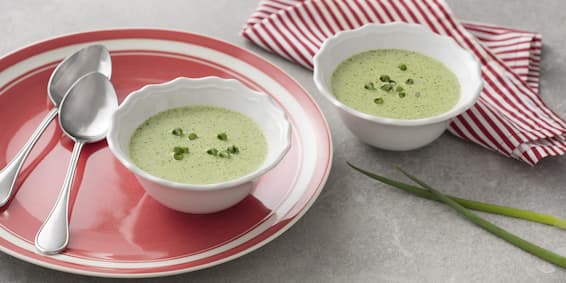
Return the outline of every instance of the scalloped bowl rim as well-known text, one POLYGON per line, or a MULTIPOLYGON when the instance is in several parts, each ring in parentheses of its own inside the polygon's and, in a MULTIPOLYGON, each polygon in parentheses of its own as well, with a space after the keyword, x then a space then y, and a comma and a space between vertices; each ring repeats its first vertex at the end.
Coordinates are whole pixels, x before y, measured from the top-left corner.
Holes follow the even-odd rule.
POLYGON ((313 58, 314 66, 314 72, 313 77, 316 86, 323 96, 336 106, 346 112, 359 118, 382 124, 396 126, 416 126, 432 124, 449 120, 461 114, 474 105, 480 95, 483 85, 481 77, 481 65, 478 59, 467 50, 462 48, 450 37, 437 34, 428 29, 422 25, 399 22, 392 22, 383 24, 369 23, 356 29, 341 31, 327 39, 313 58), (395 28, 407 31, 412 30, 418 32, 427 33, 440 40, 444 41, 472 63, 475 70, 475 77, 472 77, 472 81, 475 85, 475 89, 471 92, 473 95, 466 98, 467 102, 460 105, 457 104, 448 111, 434 116, 417 119, 399 119, 376 116, 358 111, 346 105, 337 99, 331 93, 322 82, 322 75, 319 68, 321 55, 325 51, 333 47, 334 43, 340 42, 342 38, 347 39, 365 34, 374 33, 389 33, 393 31, 399 31, 395 28), (473 82, 477 78, 478 80, 473 82))
POLYGON ((108 146, 115 157, 129 170, 138 176, 161 185, 184 191, 212 191, 216 190, 229 189, 254 180, 263 175, 280 163, 289 150, 291 145, 291 124, 285 111, 278 105, 274 101, 270 96, 264 93, 251 90, 235 79, 226 79, 214 76, 207 76, 209 77, 195 78, 179 77, 163 83, 146 85, 141 88, 130 93, 121 104, 118 109, 113 115, 111 125, 107 135, 108 146), (212 82, 210 85, 203 85, 200 87, 207 87, 223 85, 233 88, 240 88, 252 94, 264 98, 260 103, 269 103, 274 110, 278 112, 282 122, 286 124, 284 132, 284 145, 271 163, 264 162, 255 170, 241 177, 223 182, 207 184, 194 184, 171 181, 151 174, 140 168, 129 159, 128 155, 121 150, 121 148, 113 138, 117 136, 118 130, 118 120, 127 116, 131 105, 138 99, 143 99, 144 94, 182 87, 194 88, 187 85, 188 83, 212 82), (186 84, 180 86, 177 84, 186 84))

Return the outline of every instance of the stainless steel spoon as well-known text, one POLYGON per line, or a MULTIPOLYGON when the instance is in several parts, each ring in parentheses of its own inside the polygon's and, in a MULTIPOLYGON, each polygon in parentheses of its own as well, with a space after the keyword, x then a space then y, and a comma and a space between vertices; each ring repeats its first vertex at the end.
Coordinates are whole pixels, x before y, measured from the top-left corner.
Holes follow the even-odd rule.
POLYGON ((6 205, 13 195, 16 179, 21 169, 24 162, 34 145, 45 130, 58 113, 59 106, 65 94, 74 82, 75 82, 81 77, 92 72, 99 72, 110 78, 111 74, 111 58, 109 52, 104 46, 98 45, 91 45, 80 50, 68 57, 58 65, 51 75, 48 84, 48 95, 50 99, 55 106, 47 115, 29 139, 22 148, 16 155, 0 172, 0 207, 6 205))
POLYGON ((85 143, 97 142, 105 138, 108 129, 110 125, 112 115, 118 106, 116 93, 110 81, 103 75, 99 73, 90 73, 80 78, 69 90, 61 102, 59 118, 60 125, 63 130, 75 143, 67 173, 61 190, 54 206, 35 238, 35 246, 41 252, 47 254, 56 254, 66 248, 69 240, 69 198, 74 178, 77 162, 82 148, 85 143))

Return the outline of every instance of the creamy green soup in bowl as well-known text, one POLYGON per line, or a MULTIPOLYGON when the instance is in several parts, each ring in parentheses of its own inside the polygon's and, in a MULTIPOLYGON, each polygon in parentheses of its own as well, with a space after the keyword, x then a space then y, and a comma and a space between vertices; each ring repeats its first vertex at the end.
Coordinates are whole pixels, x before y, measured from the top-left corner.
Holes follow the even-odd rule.
POLYGON ((160 203, 175 210, 190 213, 211 213, 225 209, 239 202, 249 194, 255 181, 279 163, 290 148, 291 126, 284 111, 268 95, 250 90, 236 80, 229 80, 216 77, 197 78, 179 78, 162 84, 146 86, 130 94, 115 113, 107 138, 110 149, 121 164, 132 172, 145 190, 160 203))
POLYGON ((233 180, 246 175, 256 170, 264 160, 267 154, 267 142, 258 124, 243 114, 222 107, 197 105, 180 107, 163 111, 147 119, 135 130, 130 139, 129 150, 129 156, 131 161, 143 170, 155 176, 175 182, 190 184, 213 184, 233 180))
POLYGON ((357 29, 341 32, 325 41, 314 59, 314 81, 321 94, 335 107, 344 123, 351 132, 366 143, 386 150, 412 150, 426 145, 438 138, 447 128, 451 120, 471 107, 478 98, 482 88, 481 73, 481 65, 473 55, 456 44, 451 38, 439 35, 420 25, 401 23, 369 24, 357 29))

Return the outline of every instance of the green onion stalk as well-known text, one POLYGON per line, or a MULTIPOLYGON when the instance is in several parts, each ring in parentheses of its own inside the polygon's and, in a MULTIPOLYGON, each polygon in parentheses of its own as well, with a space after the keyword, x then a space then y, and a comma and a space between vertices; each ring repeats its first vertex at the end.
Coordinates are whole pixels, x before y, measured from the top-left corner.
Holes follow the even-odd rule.
POLYGON ((566 269, 566 258, 523 239, 492 223, 486 220, 467 208, 481 211, 528 220, 531 221, 564 228, 566 221, 553 216, 520 209, 467 200, 445 195, 419 179, 411 175, 402 169, 396 168, 413 181, 421 186, 422 188, 414 186, 390 179, 370 172, 357 167, 348 162, 349 166, 363 174, 369 177, 384 183, 421 197, 442 202, 452 208, 461 215, 476 225, 500 238, 521 249, 548 262, 566 269))

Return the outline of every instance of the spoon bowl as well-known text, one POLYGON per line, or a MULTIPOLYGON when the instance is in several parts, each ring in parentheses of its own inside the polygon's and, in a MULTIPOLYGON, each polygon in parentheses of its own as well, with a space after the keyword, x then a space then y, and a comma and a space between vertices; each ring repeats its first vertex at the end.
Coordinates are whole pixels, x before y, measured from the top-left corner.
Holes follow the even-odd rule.
POLYGON ((90 73, 80 78, 69 90, 61 102, 59 120, 62 129, 75 143, 68 170, 61 190, 54 206, 49 215, 36 236, 35 245, 40 252, 47 254, 57 254, 67 247, 69 239, 69 198, 74 178, 76 167, 81 150, 84 144, 99 141, 105 137, 110 125, 113 113, 118 107, 117 97, 114 89, 107 77, 99 73, 90 73))
POLYGON ((82 141, 87 143, 94 142, 104 139, 108 130, 111 121, 111 117, 117 107, 117 98, 114 88, 108 79, 103 75, 99 73, 92 73, 81 78, 70 90, 61 103, 59 119, 61 127, 65 134, 76 141, 82 141))
POLYGON ((93 72, 98 72, 105 75, 106 77, 111 78, 112 65, 111 61, 111 57, 107 49, 101 45, 90 45, 80 50, 68 57, 60 64, 56 68, 50 77, 48 84, 48 96, 55 106, 59 106, 65 94, 78 79, 87 74, 93 72))

